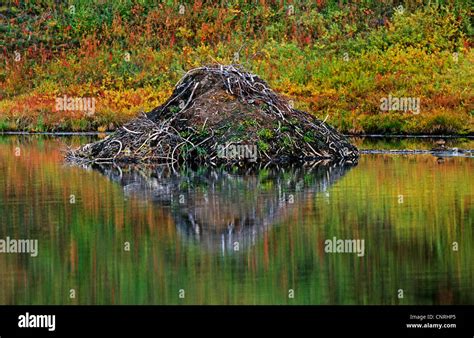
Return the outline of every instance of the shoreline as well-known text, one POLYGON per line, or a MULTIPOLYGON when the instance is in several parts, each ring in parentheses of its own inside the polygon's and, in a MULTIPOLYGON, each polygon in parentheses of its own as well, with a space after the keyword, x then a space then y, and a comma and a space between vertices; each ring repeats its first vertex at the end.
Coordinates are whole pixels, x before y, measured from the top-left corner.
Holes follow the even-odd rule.
MULTIPOLYGON (((455 134, 451 135, 435 134, 432 135, 428 134, 384 134, 342 134, 346 137, 353 138, 364 138, 362 137, 371 138, 411 138, 409 139, 417 138, 421 139, 440 138, 447 138, 454 139, 463 138, 474 139, 474 135, 469 135, 455 134)), ((0 136, 30 135, 59 136, 89 136, 110 135, 114 133, 115 131, 100 132, 96 131, 86 131, 76 132, 72 131, 68 132, 41 132, 19 131, 0 131, 0 136)))

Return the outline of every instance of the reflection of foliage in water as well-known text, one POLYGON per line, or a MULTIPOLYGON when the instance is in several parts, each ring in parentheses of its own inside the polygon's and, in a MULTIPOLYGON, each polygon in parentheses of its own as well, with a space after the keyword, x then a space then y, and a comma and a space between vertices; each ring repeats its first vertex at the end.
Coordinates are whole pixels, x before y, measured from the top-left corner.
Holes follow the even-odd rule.
MULTIPOLYGON (((57 138, 29 136, 3 136, 0 142, 0 237, 39 238, 39 256, 33 259, 22 255, 0 255, 0 303, 5 304, 474 304, 474 230, 472 223, 474 216, 473 199, 474 161, 469 158, 451 157, 440 163, 432 156, 363 155, 358 164, 324 193, 295 201, 293 209, 273 227, 261 235, 254 245, 237 253, 223 256, 197 245, 190 245, 177 230, 170 203, 154 203, 138 198, 124 198, 123 187, 113 183, 97 171, 62 166, 61 145, 57 138), (362 258, 347 254, 337 255, 324 253, 324 238, 365 238, 366 255, 362 258), (186 299, 178 299, 178 289, 186 289, 186 299), (77 290, 77 299, 69 299, 70 288, 77 290), (288 299, 289 288, 295 289, 295 299, 288 299), (397 289, 404 289, 404 300, 397 297, 397 289), (459 252, 452 251, 453 241, 459 242, 459 252), (131 251, 123 251, 124 242, 130 242, 131 251), (71 205, 68 198, 73 193, 77 202, 71 205), (21 156, 15 157, 16 146, 21 147, 21 156), (403 195, 403 203, 399 203, 399 195, 403 195)), ((271 180, 266 179, 270 171, 260 171, 261 184, 271 190, 271 180)), ((72 141, 77 145, 87 140, 72 141)))
POLYGON ((455 148, 467 150, 474 149, 474 139, 470 138, 452 137, 419 137, 415 138, 397 137, 354 137, 350 139, 359 149, 378 150, 392 150, 396 149, 400 150, 404 149, 409 150, 429 150, 437 147, 436 141, 445 140, 446 144, 446 148, 455 148))

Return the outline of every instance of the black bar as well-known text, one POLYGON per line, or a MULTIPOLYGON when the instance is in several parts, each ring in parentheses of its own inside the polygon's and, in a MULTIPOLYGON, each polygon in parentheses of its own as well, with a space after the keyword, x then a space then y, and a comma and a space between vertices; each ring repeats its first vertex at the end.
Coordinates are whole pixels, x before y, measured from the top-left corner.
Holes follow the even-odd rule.
POLYGON ((259 332, 267 337, 274 334, 280 336, 285 332, 293 336, 334 337, 343 333, 351 336, 408 337, 474 337, 474 306, 0 306, 0 337, 43 337, 96 336, 100 333, 107 337, 126 336, 170 336, 186 334, 218 334, 223 336, 229 333, 243 335, 259 332), (48 329, 47 322, 43 322, 47 327, 35 328, 19 328, 19 322, 22 315, 25 323, 27 317, 31 321, 32 315, 55 315, 54 331, 48 329), (444 327, 407 328, 407 324, 436 325, 441 324, 456 325, 456 328, 444 327))

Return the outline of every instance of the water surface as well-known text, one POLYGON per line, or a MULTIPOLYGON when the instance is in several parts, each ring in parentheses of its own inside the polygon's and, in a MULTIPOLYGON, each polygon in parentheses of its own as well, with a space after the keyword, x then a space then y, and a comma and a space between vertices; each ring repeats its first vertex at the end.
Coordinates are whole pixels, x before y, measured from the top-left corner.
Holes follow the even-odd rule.
MULTIPOLYGON (((163 169, 98 168, 94 170, 64 165, 61 151, 65 145, 77 145, 87 140, 79 137, 0 136, 0 238, 37 239, 39 247, 37 258, 27 254, 0 253, 0 304, 474 304, 474 158, 458 156, 438 158, 431 155, 362 155, 357 166, 322 165, 281 169, 268 168, 246 172, 207 169, 174 171, 163 169), (360 257, 354 253, 326 253, 325 241, 333 238, 365 240, 364 255, 360 257)), ((397 149, 429 147, 432 140, 403 140, 359 139, 355 142, 362 148, 397 149)), ((470 140, 448 141, 450 146, 472 144, 470 140)))

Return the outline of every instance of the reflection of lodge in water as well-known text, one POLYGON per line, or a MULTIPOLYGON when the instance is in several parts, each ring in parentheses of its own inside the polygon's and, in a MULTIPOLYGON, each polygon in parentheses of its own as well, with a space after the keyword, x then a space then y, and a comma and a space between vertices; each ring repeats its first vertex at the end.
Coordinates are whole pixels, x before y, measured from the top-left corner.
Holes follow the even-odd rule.
POLYGON ((143 171, 134 169, 124 170, 117 167, 100 167, 100 171, 122 185, 126 196, 135 196, 169 207, 179 233, 185 240, 198 243, 205 248, 212 251, 232 252, 253 246, 258 238, 271 227, 284 219, 295 206, 319 192, 326 192, 331 185, 341 178, 350 167, 345 165, 323 165, 309 167, 293 167, 282 169, 276 168, 234 172, 222 169, 209 168, 197 170, 188 169, 178 173, 166 167, 157 167, 143 171))

